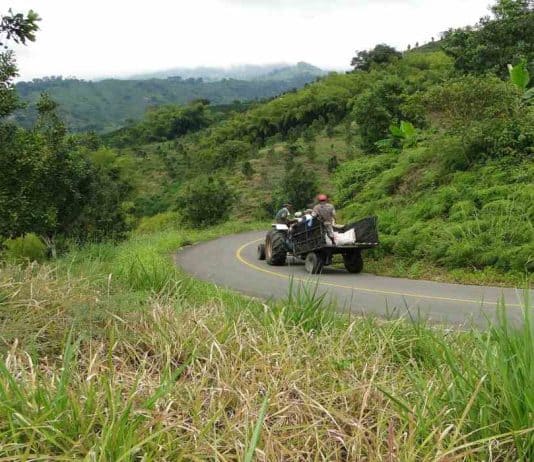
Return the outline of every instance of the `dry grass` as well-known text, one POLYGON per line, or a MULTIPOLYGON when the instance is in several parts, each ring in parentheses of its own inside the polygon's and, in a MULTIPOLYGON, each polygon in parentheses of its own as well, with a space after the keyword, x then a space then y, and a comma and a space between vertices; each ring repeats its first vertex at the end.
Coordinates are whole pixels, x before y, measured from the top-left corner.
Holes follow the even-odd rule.
POLYGON ((531 319, 525 332, 514 333, 505 327, 490 334, 453 332, 416 325, 359 318, 353 321, 333 316, 323 302, 302 291, 284 303, 266 304, 190 280, 175 272, 169 275, 173 282, 158 291, 136 286, 137 276, 125 271, 122 280, 112 272, 116 265, 128 265, 126 255, 143 256, 149 243, 160 252, 174 244, 167 234, 131 241, 118 248, 95 248, 60 266, 3 267, 0 276, 0 307, 4 356, 0 366, 0 460, 158 460, 378 461, 527 460, 534 448, 534 436, 528 424, 534 405, 529 387, 534 377, 534 361, 528 351, 533 347, 531 319))

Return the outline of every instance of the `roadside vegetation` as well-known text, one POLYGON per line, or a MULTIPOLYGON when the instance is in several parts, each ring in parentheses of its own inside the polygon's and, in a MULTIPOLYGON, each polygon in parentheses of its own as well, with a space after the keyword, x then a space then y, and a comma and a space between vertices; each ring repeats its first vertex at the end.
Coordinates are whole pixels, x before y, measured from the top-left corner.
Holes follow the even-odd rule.
POLYGON ((534 323, 527 308, 524 328, 515 330, 504 322, 489 332, 450 330, 397 320, 386 321, 337 315, 323 298, 314 296, 314 288, 294 285, 288 301, 267 304, 188 278, 174 267, 170 253, 181 246, 244 228, 241 223, 200 231, 168 228, 138 232, 121 245, 101 244, 88 245, 52 263, 24 265, 3 264, 0 274, 1 349, 4 358, 0 366, 0 455, 7 460, 74 459, 101 460, 202 460, 209 456, 217 460, 271 460, 281 458, 343 460, 530 460, 534 454, 533 399, 531 383, 534 378, 534 323))

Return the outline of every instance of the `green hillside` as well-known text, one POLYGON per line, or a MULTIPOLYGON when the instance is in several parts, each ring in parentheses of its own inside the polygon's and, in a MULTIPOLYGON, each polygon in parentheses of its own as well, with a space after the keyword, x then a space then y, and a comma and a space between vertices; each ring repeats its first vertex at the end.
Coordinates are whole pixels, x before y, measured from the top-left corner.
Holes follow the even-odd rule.
POLYGON ((243 80, 227 79, 205 82, 200 78, 182 78, 178 76, 164 79, 129 80, 109 79, 97 81, 88 81, 73 79, 53 78, 35 79, 31 82, 19 82, 16 87, 21 99, 29 104, 27 108, 18 112, 16 116, 17 120, 25 126, 31 126, 37 118, 36 102, 42 92, 48 93, 60 106, 60 113, 72 131, 108 131, 122 127, 130 121, 141 119, 147 108, 165 104, 183 104, 196 99, 206 99, 216 105, 227 104, 237 101, 260 100, 273 97, 290 90, 301 87, 317 78, 323 72, 311 66, 302 64, 294 67, 276 70, 251 80, 243 80))
MULTIPOLYGON (((378 214, 382 244, 376 255, 391 256, 410 265, 475 270, 497 281, 506 273, 520 275, 533 268, 534 250, 534 142, 534 114, 532 106, 522 96, 523 91, 510 82, 491 76, 458 75, 452 61, 444 52, 423 52, 413 51, 389 64, 378 66, 369 71, 330 76, 301 90, 225 118, 202 130, 166 142, 126 148, 119 152, 133 163, 132 177, 139 177, 139 193, 134 200, 138 216, 179 209, 181 191, 200 177, 214 174, 224 179, 234 193, 232 215, 242 218, 269 219, 284 198, 292 196, 295 183, 300 197, 291 198, 305 206, 320 189, 331 194, 343 220, 353 220, 371 214, 378 214), (301 179, 313 179, 310 190, 298 190, 301 179)), ((105 143, 116 146, 118 134, 111 134, 105 143)), ((156 132, 156 125, 147 124, 145 130, 156 132)), ((143 139, 138 131, 131 140, 143 139)))

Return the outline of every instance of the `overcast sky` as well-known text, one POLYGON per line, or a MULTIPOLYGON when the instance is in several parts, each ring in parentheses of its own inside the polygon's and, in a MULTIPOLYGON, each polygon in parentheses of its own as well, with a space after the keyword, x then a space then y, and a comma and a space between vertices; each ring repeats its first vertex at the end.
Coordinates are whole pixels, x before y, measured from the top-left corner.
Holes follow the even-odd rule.
POLYGON ((476 23, 480 17, 487 14, 491 0, 0 0, 0 14, 10 7, 15 11, 36 10, 42 19, 36 42, 16 49, 21 79, 52 75, 75 76, 81 78, 132 74, 175 67, 217 66, 248 63, 252 64, 305 61, 327 69, 346 69, 355 50, 366 49, 378 43, 387 43, 404 50, 408 44, 426 42, 451 26, 457 27, 476 23))

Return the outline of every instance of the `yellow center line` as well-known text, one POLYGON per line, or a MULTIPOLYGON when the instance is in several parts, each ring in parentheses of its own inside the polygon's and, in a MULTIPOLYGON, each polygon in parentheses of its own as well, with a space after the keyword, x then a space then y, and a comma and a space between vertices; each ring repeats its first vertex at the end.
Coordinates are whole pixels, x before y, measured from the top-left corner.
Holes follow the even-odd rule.
MULTIPOLYGON (((375 294, 386 295, 391 295, 423 299, 436 300, 450 302, 460 302, 481 305, 486 304, 493 305, 497 305, 500 303, 470 299, 465 299, 446 297, 428 295, 413 293, 382 290, 365 288, 365 287, 350 286, 326 282, 318 280, 317 284, 324 286, 334 287, 375 294)), ((293 278, 294 281, 307 282, 310 280, 294 276, 285 274, 260 267, 246 260, 242 255, 243 250, 247 247, 255 243, 263 240, 263 238, 259 238, 244 244, 236 250, 235 255, 238 261, 250 268, 270 275, 285 279, 293 278)), ((522 304, 506 303, 506 307, 517 307, 522 308, 522 304)))

